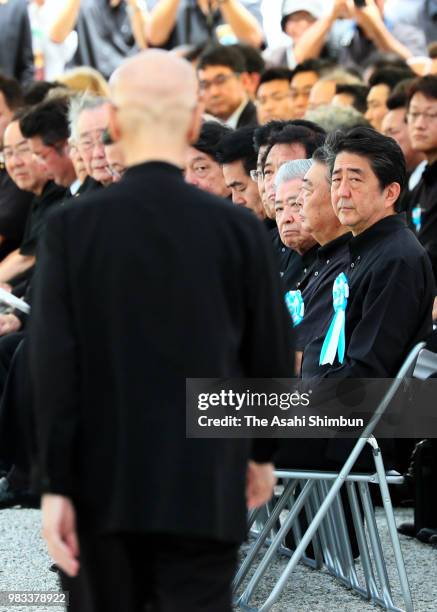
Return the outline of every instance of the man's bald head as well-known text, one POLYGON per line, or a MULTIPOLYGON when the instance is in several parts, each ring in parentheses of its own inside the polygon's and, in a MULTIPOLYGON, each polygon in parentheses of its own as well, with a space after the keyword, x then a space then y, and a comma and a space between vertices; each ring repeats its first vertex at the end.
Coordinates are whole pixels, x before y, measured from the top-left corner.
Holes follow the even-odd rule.
POLYGON ((198 102, 196 73, 187 61, 165 51, 159 50, 147 50, 124 62, 114 73, 110 82, 113 105, 110 118, 110 133, 114 141, 119 142, 128 167, 149 160, 158 160, 165 161, 183 167, 187 145, 197 139, 201 121, 201 108, 198 102))
POLYGON ((169 114, 185 112, 190 113, 197 104, 197 80, 195 72, 191 65, 185 60, 165 51, 155 49, 145 51, 126 61, 115 71, 111 78, 110 84, 112 92, 112 100, 117 108, 126 109, 134 109, 148 115, 153 122, 167 119, 169 114))

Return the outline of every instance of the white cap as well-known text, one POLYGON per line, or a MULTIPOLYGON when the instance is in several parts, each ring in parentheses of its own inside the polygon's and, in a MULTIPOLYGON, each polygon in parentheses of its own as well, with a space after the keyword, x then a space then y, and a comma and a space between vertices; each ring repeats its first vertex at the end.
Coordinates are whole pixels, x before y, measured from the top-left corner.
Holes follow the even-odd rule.
POLYGON ((324 15, 325 11, 323 7, 323 2, 320 0, 283 0, 282 5, 281 12, 281 16, 284 17, 292 14, 299 11, 304 11, 312 15, 315 19, 319 19, 324 15))

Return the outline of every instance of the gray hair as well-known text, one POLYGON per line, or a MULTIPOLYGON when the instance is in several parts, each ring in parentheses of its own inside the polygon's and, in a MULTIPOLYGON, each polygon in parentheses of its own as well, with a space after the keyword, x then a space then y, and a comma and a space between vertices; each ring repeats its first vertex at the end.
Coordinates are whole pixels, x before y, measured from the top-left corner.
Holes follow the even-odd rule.
POLYGON ((286 162, 280 167, 276 176, 275 181, 275 188, 278 189, 281 184, 289 181, 304 177, 307 172, 311 167, 314 162, 310 159, 299 159, 286 162))
POLYGON ((352 107, 336 105, 322 105, 315 109, 305 112, 305 119, 316 123, 328 132, 334 131, 340 129, 348 130, 354 127, 363 126, 369 127, 370 125, 362 113, 352 107))
POLYGON ((90 110, 99 108, 110 101, 106 98, 95 96, 87 92, 83 94, 77 95, 72 97, 70 104, 68 117, 71 137, 73 140, 77 141, 78 137, 77 128, 79 118, 81 113, 85 110, 90 110))
POLYGON ((330 71, 322 74, 324 75, 319 79, 319 82, 334 82, 337 84, 364 84, 362 79, 358 76, 351 73, 346 70, 342 69, 335 69, 330 71))

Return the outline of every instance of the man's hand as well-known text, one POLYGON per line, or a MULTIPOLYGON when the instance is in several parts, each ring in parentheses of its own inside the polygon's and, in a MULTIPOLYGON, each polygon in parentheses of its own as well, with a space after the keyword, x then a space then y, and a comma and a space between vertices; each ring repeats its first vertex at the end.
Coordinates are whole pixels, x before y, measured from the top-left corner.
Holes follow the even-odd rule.
POLYGON ((78 574, 80 565, 78 560, 79 552, 79 545, 76 530, 76 514, 72 503, 70 499, 64 496, 49 494, 45 494, 42 498, 42 534, 47 543, 49 553, 55 562, 68 576, 73 577, 78 574))
POLYGON ((0 314, 0 336, 3 336, 9 333, 15 332, 21 329, 22 324, 20 320, 13 314, 0 314))
POLYGON ((276 482, 276 479, 274 475, 274 467, 272 463, 259 464, 251 461, 248 464, 246 479, 246 500, 248 509, 250 509, 262 506, 270 500, 273 494, 273 488, 276 482))
POLYGON ((354 13, 354 17, 359 26, 364 30, 367 35, 372 39, 375 34, 375 30, 377 30, 384 26, 383 18, 379 9, 374 0, 366 0, 366 6, 362 8, 355 7, 354 13))
POLYGON ((351 8, 349 0, 334 0, 334 2, 331 13, 332 19, 335 20, 338 18, 349 18, 351 15, 351 8))

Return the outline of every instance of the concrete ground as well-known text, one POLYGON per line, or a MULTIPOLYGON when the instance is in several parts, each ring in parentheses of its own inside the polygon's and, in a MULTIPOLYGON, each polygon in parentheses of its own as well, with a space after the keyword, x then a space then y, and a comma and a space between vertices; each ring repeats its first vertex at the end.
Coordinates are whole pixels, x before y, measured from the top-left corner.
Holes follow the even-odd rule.
MULTIPOLYGON (((11 509, 0 511, 0 592, 9 590, 22 591, 59 591, 57 575, 48 570, 51 563, 40 535, 40 512, 36 510, 11 509)), ((379 607, 368 603, 339 584, 325 571, 313 571, 303 566, 299 566, 292 580, 285 590, 279 602, 272 608, 272 612, 360 612, 382 610, 379 607)), ((437 612, 437 548, 402 536, 401 543, 411 587, 415 612, 437 612)), ((253 600, 257 606, 266 597, 286 559, 280 559, 273 564, 260 590, 259 597, 253 600)), ((61 607, 27 606, 0 606, 0 612, 49 612, 63 609, 61 607)), ((382 535, 384 549, 389 550, 389 540, 381 514, 381 510, 377 510, 378 521, 382 535)), ((397 523, 412 519, 412 511, 408 509, 396 511, 397 523)), ((389 573, 393 576, 392 585, 396 584, 392 557, 387 552, 389 573)), ((399 590, 394 588, 395 599, 399 590)), ((131 612, 126 609, 119 612, 131 612)))

